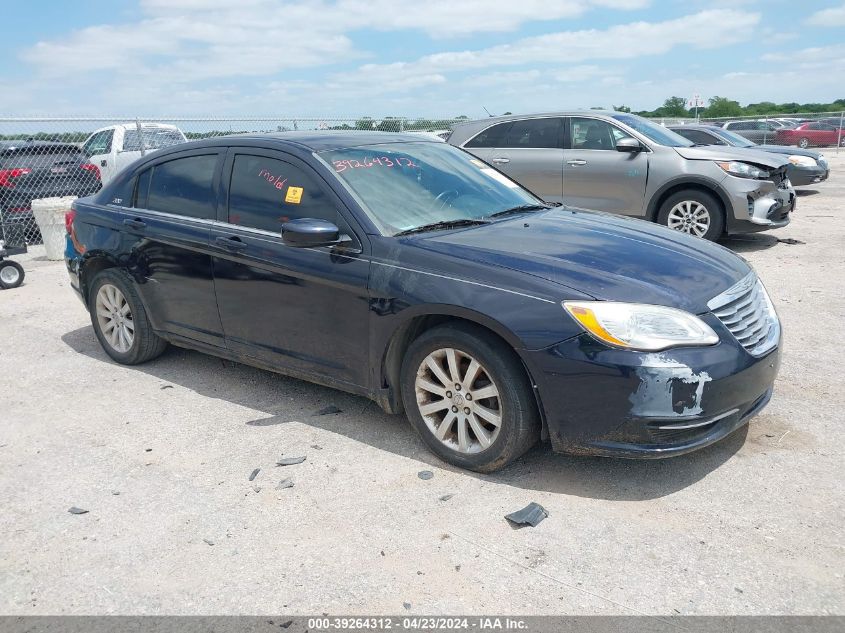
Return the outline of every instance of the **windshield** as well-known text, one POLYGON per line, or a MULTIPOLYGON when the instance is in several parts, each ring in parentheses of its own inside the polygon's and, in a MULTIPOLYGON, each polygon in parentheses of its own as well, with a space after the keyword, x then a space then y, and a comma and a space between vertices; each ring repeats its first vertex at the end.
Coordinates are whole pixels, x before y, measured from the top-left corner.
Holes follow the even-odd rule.
POLYGON ((714 132, 729 142, 732 146, 739 147, 752 147, 757 145, 757 144, 738 134, 725 129, 720 129, 714 132))
POLYGON ((464 151, 447 144, 432 142, 388 143, 321 152, 319 156, 329 164, 338 178, 356 195, 374 222, 384 234, 391 236, 437 223, 463 222, 487 219, 498 213, 526 205, 544 205, 541 201, 499 172, 464 151))
POLYGON ((639 116, 630 114, 613 114, 612 117, 618 121, 625 124, 656 143, 661 145, 673 147, 692 147, 694 143, 674 132, 664 127, 639 116))

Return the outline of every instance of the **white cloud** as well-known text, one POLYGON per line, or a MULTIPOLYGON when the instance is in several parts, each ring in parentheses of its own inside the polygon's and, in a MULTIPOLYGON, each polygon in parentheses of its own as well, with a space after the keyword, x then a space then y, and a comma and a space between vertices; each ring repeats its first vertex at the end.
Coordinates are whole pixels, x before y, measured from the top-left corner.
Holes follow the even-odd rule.
POLYGON ((840 27, 845 26, 845 2, 841 6, 820 10, 810 15, 805 21, 805 23, 812 26, 831 27, 840 27))

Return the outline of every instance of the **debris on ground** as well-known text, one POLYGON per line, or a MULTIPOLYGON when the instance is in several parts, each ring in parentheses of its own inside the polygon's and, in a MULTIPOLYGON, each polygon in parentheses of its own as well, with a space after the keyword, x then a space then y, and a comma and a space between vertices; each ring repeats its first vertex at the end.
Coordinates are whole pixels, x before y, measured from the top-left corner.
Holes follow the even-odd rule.
POLYGON ((68 513, 79 515, 84 514, 89 512, 88 510, 76 507, 77 506, 73 506, 68 509, 68 513))
POLYGON ((806 243, 802 241, 794 238, 776 238, 777 242, 791 245, 800 244, 804 244, 806 243))
POLYGON ((111 493, 111 494, 116 496, 119 495, 120 495, 120 491, 117 490, 113 490, 111 493))
POLYGON ((335 414, 343 412, 341 409, 333 405, 328 406, 323 408, 315 412, 312 416, 321 416, 335 414))
POLYGON ((206 539, 204 538, 203 540, 206 544, 210 546, 214 546, 214 542, 208 539, 206 539))
POLYGON ((164 385, 160 387, 160 390, 170 389, 174 388, 173 385, 171 385, 167 384, 169 385, 164 385))
POLYGON ((256 485, 252 487, 255 493, 259 493, 261 491, 261 487, 256 485))
POLYGON ((412 605, 408 602, 403 602, 403 606, 406 610, 410 610, 412 605))
POLYGON ((423 480, 429 480, 433 478, 434 474, 432 471, 425 470, 418 473, 418 477, 423 480))
POLYGON ((289 422, 289 420, 282 418, 278 416, 274 416, 266 418, 257 420, 247 421, 246 425, 250 426, 261 427, 282 424, 289 422))
POLYGON ((534 502, 530 502, 525 508, 507 515, 504 517, 511 523, 519 527, 527 525, 535 527, 542 521, 549 516, 548 512, 540 505, 534 502))
POLYGON ((277 490, 290 488, 294 486, 294 482, 289 478, 284 478, 286 479, 282 479, 276 487, 277 490))
POLYGON ((276 463, 277 466, 285 466, 298 464, 303 462, 306 460, 306 456, 301 456, 299 457, 280 458, 276 463))
POLYGON ((261 469, 259 468, 255 468, 251 473, 249 477, 249 482, 254 481, 261 469))
POLYGON ((315 444, 314 444, 310 446, 312 447, 310 448, 317 450, 322 450, 322 446, 315 444))
POLYGON ((450 500, 454 495, 451 493, 439 497, 439 500, 444 502, 450 500))

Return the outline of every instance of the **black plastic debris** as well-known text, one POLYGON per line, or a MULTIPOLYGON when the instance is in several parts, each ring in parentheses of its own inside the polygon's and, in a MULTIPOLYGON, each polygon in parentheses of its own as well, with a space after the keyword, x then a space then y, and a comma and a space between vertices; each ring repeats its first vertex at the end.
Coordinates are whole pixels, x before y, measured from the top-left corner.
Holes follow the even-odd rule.
POLYGON ((259 473, 261 469, 259 468, 255 468, 251 473, 249 477, 249 482, 254 481, 256 477, 259 473))
POLYGON ((454 495, 451 493, 444 495, 439 498, 440 501, 447 501, 453 497, 454 495))
POLYGON ((116 496, 120 495, 120 491, 116 490, 114 490, 110 493, 115 496, 116 496))
POLYGON ((509 522, 519 527, 528 525, 535 527, 546 518, 549 516, 548 512, 540 505, 534 502, 530 502, 525 508, 504 516, 509 522))
POLYGON ((777 242, 786 244, 791 245, 801 244, 805 244, 806 243, 802 241, 794 238, 777 238, 777 242))
POLYGON ((319 410, 314 413, 313 416, 320 416, 341 413, 342 411, 341 409, 333 405, 330 405, 319 410))
POLYGON ((418 477, 423 480, 429 480, 433 478, 434 474, 432 471, 425 470, 418 473, 418 477))
POLYGON ((68 513, 79 515, 88 513, 89 511, 85 509, 79 508, 75 506, 73 506, 68 509, 68 513))
POLYGON ((286 479, 282 479, 276 487, 277 490, 285 489, 290 488, 294 486, 294 482, 290 479, 288 478, 284 478, 286 479))
POLYGON ((277 466, 285 466, 298 464, 303 462, 306 460, 306 456, 299 456, 301 457, 280 458, 276 463, 277 466))
POLYGON ((164 385, 160 387, 160 390, 170 389, 174 388, 173 385, 164 385))

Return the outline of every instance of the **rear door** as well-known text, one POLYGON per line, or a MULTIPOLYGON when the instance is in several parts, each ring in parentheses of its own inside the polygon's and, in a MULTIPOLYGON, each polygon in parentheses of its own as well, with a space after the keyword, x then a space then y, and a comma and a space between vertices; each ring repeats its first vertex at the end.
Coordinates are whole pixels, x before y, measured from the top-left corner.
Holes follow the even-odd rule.
POLYGON ((124 249, 131 254, 131 268, 154 328, 207 345, 224 347, 223 334, 217 309, 212 273, 212 254, 209 240, 210 228, 217 214, 216 191, 219 185, 219 173, 225 153, 217 148, 206 148, 167 156, 138 174, 135 183, 134 208, 121 210, 123 231, 134 246, 124 249))
POLYGON ((641 216, 644 211, 644 201, 648 172, 648 149, 637 153, 618 152, 615 147, 617 140, 630 135, 605 120, 586 117, 568 117, 566 121, 566 146, 564 153, 563 201, 568 206, 634 216, 641 216))
POLYGON ((215 249, 214 272, 217 301, 227 344, 231 350, 310 376, 319 376, 361 387, 368 386, 369 299, 368 294, 369 260, 361 254, 368 242, 328 184, 309 165, 283 152, 244 147, 230 149, 225 163, 219 222, 212 228, 211 241, 215 249), (304 217, 328 220, 353 239, 350 247, 338 250, 331 247, 297 248, 285 245, 280 234, 282 222, 304 217))
POLYGON ((499 145, 493 148, 489 161, 500 170, 547 202, 563 202, 563 138, 562 117, 543 117, 513 121, 499 145))

